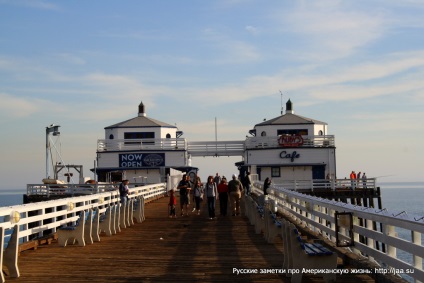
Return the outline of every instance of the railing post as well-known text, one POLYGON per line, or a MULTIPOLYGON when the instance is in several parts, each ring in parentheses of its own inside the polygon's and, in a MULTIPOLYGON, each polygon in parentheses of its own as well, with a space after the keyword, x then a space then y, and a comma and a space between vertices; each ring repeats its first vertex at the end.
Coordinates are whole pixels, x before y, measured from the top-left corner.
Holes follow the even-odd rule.
MULTIPOLYGON (((331 223, 330 225, 331 229, 334 233, 335 236, 336 228, 336 224, 335 221, 333 221, 329 222, 331 223)), ((335 211, 334 209, 330 209, 328 210, 329 214, 333 220, 335 219, 335 211)), ((332 242, 336 242, 336 237, 334 236, 331 236, 331 240, 332 242)))
MULTIPOLYGON (((371 249, 375 249, 375 243, 374 239, 370 238, 367 238, 367 246, 371 248, 371 249)), ((366 222, 367 226, 366 224, 367 229, 373 230, 373 221, 369 219, 367 219, 366 222)), ((374 259, 374 258, 370 256, 369 255, 369 258, 372 262, 374 259)))
MULTIPOLYGON (((417 245, 421 245, 422 244, 421 237, 422 237, 421 233, 415 231, 411 231, 411 239, 413 243, 417 245)), ((423 258, 415 254, 413 256, 413 264, 415 268, 422 270, 423 264, 422 266, 423 260, 423 258)), ((419 282, 421 282, 420 280, 419 282)))
MULTIPOLYGON (((391 225, 387 225, 387 224, 383 226, 383 233, 387 236, 395 237, 396 236, 395 227, 391 225)), ((396 256, 397 252, 396 247, 392 246, 386 244, 387 250, 386 254, 387 253, 390 257, 396 258, 396 256)))

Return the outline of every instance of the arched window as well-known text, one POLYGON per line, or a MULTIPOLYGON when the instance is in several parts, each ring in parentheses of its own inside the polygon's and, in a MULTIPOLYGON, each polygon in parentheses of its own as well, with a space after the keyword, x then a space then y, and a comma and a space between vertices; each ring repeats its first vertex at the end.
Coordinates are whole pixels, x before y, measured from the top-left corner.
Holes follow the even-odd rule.
POLYGON ((114 139, 114 135, 112 134, 110 134, 109 137, 109 139, 114 139))
POLYGON ((323 135, 323 131, 321 129, 318 133, 318 135, 322 136, 323 135))
POLYGON ((262 133, 261 131, 261 136, 266 136, 266 132, 264 130, 262 133))
POLYGON ((166 134, 166 138, 168 139, 172 137, 171 136, 168 132, 168 134, 166 134))

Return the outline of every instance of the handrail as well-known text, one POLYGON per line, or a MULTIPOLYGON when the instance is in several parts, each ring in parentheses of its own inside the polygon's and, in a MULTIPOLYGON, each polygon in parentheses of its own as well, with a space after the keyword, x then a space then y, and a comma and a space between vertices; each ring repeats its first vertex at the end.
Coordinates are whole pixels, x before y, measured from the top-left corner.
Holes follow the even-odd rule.
POLYGON ((112 139, 114 140, 106 139, 99 139, 97 142, 97 152, 112 151, 140 150, 186 150, 187 146, 187 141, 182 138, 167 138, 163 139, 112 139))
MULTIPOLYGON (((334 242, 336 241, 335 212, 348 212, 352 213, 353 217, 354 252, 377 262, 384 266, 384 270, 396 270, 396 273, 403 273, 417 280, 424 281, 423 260, 424 248, 421 242, 421 237, 424 232, 424 218, 410 215, 403 212, 390 212, 385 209, 378 209, 359 206, 316 197, 289 190, 279 185, 271 185, 267 197, 274 200, 279 211, 288 215, 300 225, 305 225, 312 230, 319 233, 323 236, 334 242), (394 228, 402 228, 410 231, 412 236, 411 241, 399 238, 394 228), (412 255, 413 263, 408 263, 397 258, 397 250, 400 249, 412 255), (373 229, 372 223, 380 223, 382 231, 373 229), (386 252, 379 249, 377 243, 383 243, 386 247, 386 252)), ((260 195, 262 192, 262 183, 254 182, 254 191, 260 195)), ((345 230, 342 236, 348 238, 348 232, 345 230)))
POLYGON ((347 179, 324 179, 302 180, 284 180, 277 185, 286 189, 291 190, 302 192, 302 190, 319 190, 326 189, 330 190, 343 189, 355 190, 360 189, 376 189, 376 178, 368 178, 364 179, 357 179, 353 180, 347 179))
POLYGON ((192 156, 243 156, 245 147, 244 141, 196 141, 192 142, 188 142, 187 147, 187 152, 192 156))
MULTIPOLYGON (((18 224, 20 231, 19 236, 21 242, 25 242, 37 237, 41 237, 45 233, 54 233, 61 226, 65 224, 77 220, 79 212, 89 209, 99 208, 100 213, 106 212, 107 206, 119 203, 120 199, 118 189, 113 191, 103 192, 87 195, 33 203, 4 207, 0 207, 0 226, 9 229, 14 225, 18 224)), ((131 199, 143 196, 145 200, 153 199, 159 196, 166 194, 166 183, 160 183, 143 186, 130 188, 128 197, 131 199)))

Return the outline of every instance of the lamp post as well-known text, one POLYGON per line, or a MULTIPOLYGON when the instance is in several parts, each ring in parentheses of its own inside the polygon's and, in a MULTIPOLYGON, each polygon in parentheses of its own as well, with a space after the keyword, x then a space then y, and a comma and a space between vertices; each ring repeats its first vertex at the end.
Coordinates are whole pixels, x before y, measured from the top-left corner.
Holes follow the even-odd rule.
POLYGON ((50 140, 49 138, 51 133, 54 136, 58 136, 60 135, 59 128, 60 127, 59 125, 51 124, 51 125, 46 127, 46 178, 47 180, 50 176, 50 164, 52 157, 51 158, 50 147, 50 140))

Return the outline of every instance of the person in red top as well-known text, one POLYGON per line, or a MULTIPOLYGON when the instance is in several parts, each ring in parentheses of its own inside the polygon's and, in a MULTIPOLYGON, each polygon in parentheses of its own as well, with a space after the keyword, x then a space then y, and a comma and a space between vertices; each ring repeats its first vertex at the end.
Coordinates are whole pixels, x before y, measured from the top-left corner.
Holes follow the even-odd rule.
POLYGON ((175 197, 174 194, 174 190, 171 190, 170 193, 170 197, 168 205, 170 207, 169 218, 176 218, 176 206, 177 202, 175 197))
POLYGON ((351 189, 354 190, 355 190, 356 180, 357 176, 356 178, 356 174, 355 171, 352 171, 350 175, 351 185, 351 189))
POLYGON ((219 183, 217 188, 219 196, 220 208, 220 214, 221 216, 225 216, 227 215, 228 197, 228 185, 225 176, 221 179, 221 182, 219 183))

